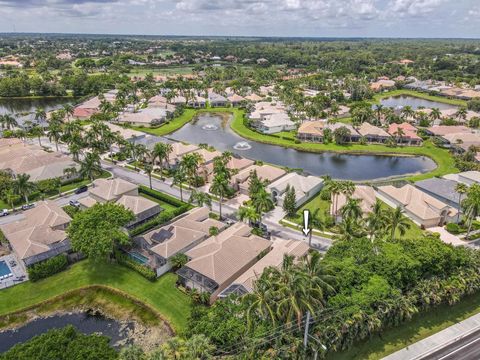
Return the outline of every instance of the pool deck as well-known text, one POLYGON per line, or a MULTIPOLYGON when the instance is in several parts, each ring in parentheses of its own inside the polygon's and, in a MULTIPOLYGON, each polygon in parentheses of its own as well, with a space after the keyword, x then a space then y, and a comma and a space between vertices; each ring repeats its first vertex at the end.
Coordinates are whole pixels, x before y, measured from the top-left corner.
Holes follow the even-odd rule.
POLYGON ((0 289, 7 288, 28 280, 28 276, 25 268, 22 262, 17 259, 14 254, 11 254, 0 257, 0 261, 5 261, 11 272, 13 276, 11 276, 6 279, 0 280, 0 289), (16 264, 16 266, 11 266, 10 264, 13 260, 16 264))

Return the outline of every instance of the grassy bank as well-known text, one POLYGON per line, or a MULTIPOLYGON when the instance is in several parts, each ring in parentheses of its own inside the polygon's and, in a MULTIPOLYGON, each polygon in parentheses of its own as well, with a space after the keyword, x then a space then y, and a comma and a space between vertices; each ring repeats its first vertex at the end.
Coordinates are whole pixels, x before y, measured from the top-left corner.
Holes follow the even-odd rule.
POLYGON ((431 141, 427 141, 420 147, 397 147, 393 148, 383 145, 370 144, 366 145, 355 144, 339 145, 332 143, 328 144, 316 143, 307 143, 303 142, 298 144, 289 136, 275 136, 259 133, 247 127, 244 120, 242 111, 235 109, 233 110, 234 118, 231 123, 231 127, 238 135, 251 140, 286 147, 293 148, 300 151, 313 152, 331 152, 357 154, 401 155, 426 156, 432 159, 436 163, 437 168, 427 173, 411 175, 405 178, 409 180, 414 181, 459 172, 455 167, 454 160, 448 150, 436 147, 431 141))
POLYGON ((159 136, 163 136, 171 133, 179 129, 192 120, 195 115, 196 115, 197 111, 193 109, 185 109, 182 115, 169 121, 169 122, 162 125, 156 128, 136 127, 132 127, 132 129, 145 132, 154 135, 159 136))
POLYGON ((477 295, 472 295, 464 299, 454 306, 442 305, 435 308, 429 311, 421 313, 413 317, 412 320, 396 327, 384 331, 380 334, 376 334, 370 339, 354 346, 350 350, 343 352, 330 354, 327 358, 329 360, 352 360, 356 359, 373 360, 381 359, 386 356, 414 343, 430 336, 442 330, 474 315, 480 313, 480 297, 477 295))
POLYGON ((147 280, 138 274, 122 266, 111 263, 96 263, 86 260, 75 264, 68 270, 43 280, 34 283, 28 282, 6 289, 2 290, 0 305, 0 316, 27 308, 70 291, 93 285, 103 285, 119 290, 149 306, 160 314, 175 331, 182 331, 186 325, 190 310, 190 298, 175 287, 176 275, 169 273, 163 276, 153 283, 147 280))
POLYGON ((123 292, 108 287, 95 285, 79 289, 73 290, 23 310, 8 315, 0 316, 0 329, 8 327, 18 326, 28 321, 32 320, 37 316, 48 316, 59 312, 81 310, 85 311, 91 309, 98 310, 110 317, 119 320, 130 321, 134 320, 148 326, 156 326, 162 323, 161 316, 152 308, 134 299, 123 292))
POLYGON ((404 95, 419 98, 426 100, 434 101, 455 106, 467 106, 467 102, 463 100, 431 95, 427 93, 412 90, 404 89, 400 89, 398 90, 394 90, 374 95, 373 103, 380 103, 380 100, 391 97, 400 96, 404 95))

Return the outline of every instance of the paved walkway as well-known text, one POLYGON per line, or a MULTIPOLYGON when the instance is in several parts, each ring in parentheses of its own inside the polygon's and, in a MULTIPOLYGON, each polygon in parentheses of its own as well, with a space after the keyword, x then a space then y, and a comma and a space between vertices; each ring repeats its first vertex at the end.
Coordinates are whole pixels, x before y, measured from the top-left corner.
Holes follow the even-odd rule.
POLYGON ((480 329, 480 314, 477 314, 461 322, 447 328, 429 337, 411 345, 382 359, 385 360, 419 360, 425 358, 431 354, 443 348, 451 345, 459 341, 470 334, 480 329))
POLYGON ((434 228, 429 228, 428 231, 435 233, 439 233, 440 235, 440 239, 444 242, 448 244, 451 244, 455 246, 464 246, 468 245, 468 243, 464 241, 463 241, 457 236, 450 233, 442 227, 432 227, 434 228))

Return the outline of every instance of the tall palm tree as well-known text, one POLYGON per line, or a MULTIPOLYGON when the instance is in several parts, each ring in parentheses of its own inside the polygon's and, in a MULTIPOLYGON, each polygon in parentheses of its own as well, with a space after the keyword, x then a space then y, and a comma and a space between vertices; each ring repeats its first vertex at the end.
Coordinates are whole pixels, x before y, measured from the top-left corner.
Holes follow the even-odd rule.
POLYGON ((467 219, 468 226, 467 237, 470 235, 471 228, 474 220, 480 213, 480 184, 473 184, 468 189, 466 198, 462 201, 462 206, 467 219))
POLYGON ((152 189, 152 179, 153 165, 150 163, 148 162, 144 164, 144 170, 147 174, 149 178, 149 188, 152 189))
POLYGON ((402 111, 401 112, 401 116, 405 121, 405 119, 413 117, 415 115, 415 111, 412 107, 407 105, 408 106, 403 107, 402 111))
POLYGON ((172 184, 171 186, 177 185, 179 187, 181 200, 183 203, 183 185, 187 180, 187 176, 185 171, 183 167, 179 166, 175 171, 173 178, 172 184))
POLYGON ((356 221, 362 217, 363 213, 360 203, 361 203, 362 199, 356 199, 349 197, 346 203, 341 209, 342 218, 345 219, 351 219, 355 221, 356 221))
POLYGON ((35 184, 31 182, 30 181, 30 175, 26 174, 18 174, 13 184, 13 189, 16 194, 20 196, 24 196, 25 202, 27 205, 29 202, 28 197, 36 188, 35 184))
POLYGON ((202 156, 196 152, 192 152, 194 153, 189 153, 183 156, 180 162, 180 166, 184 168, 188 180, 187 181, 191 187, 196 187, 196 182, 198 175, 198 170, 201 164, 204 160, 202 156))
POLYGON ((74 111, 74 107, 70 104, 66 104, 64 105, 63 106, 63 110, 67 118, 68 121, 72 115, 73 117, 74 111))
POLYGON ((153 149, 152 152, 152 160, 154 164, 157 159, 158 159, 158 161, 160 169, 160 174, 163 179, 163 168, 164 162, 166 158, 168 159, 171 152, 173 148, 171 144, 163 143, 160 142, 155 144, 153 149))
POLYGON ((54 141, 55 143, 57 153, 59 149, 58 147, 58 143, 60 140, 62 136, 62 128, 60 124, 56 122, 50 122, 47 129, 47 136, 49 140, 50 141, 54 141))
POLYGON ((338 196, 341 192, 342 188, 340 182, 333 180, 327 180, 325 185, 325 189, 331 193, 332 198, 333 210, 334 214, 337 214, 338 210, 337 206, 338 202, 338 196))
POLYGON ((378 198, 375 203, 372 207, 371 212, 368 213, 365 220, 366 228, 370 239, 373 242, 378 238, 382 236, 382 233, 385 226, 385 218, 383 208, 381 201, 378 198))
POLYGON ((403 211, 401 207, 397 206, 394 210, 390 210, 386 216, 386 230, 390 232, 390 239, 394 241, 397 230, 401 236, 404 236, 406 232, 411 226, 406 217, 403 216, 403 211))
POLYGON ((228 193, 230 189, 229 179, 228 181, 226 174, 221 172, 214 175, 210 189, 210 192, 215 195, 219 197, 219 214, 221 220, 222 218, 222 206, 224 199, 224 198, 228 193))
POLYGON ((431 112, 430 113, 430 117, 432 121, 434 121, 440 119, 442 115, 441 110, 440 112, 439 108, 432 108, 431 112))
POLYGON ((468 192, 468 186, 465 184, 461 183, 457 183, 455 187, 455 191, 459 194, 458 204, 458 208, 459 210, 457 216, 457 223, 458 223, 460 219, 460 215, 462 207, 462 196, 468 192))
POLYGON ((14 205, 17 200, 18 200, 19 196, 19 195, 15 193, 14 189, 12 188, 13 189, 8 189, 3 192, 2 196, 5 201, 9 204, 10 208, 12 208, 14 211, 14 205))
POLYGON ((37 137, 38 138, 39 146, 42 146, 41 139, 41 138, 44 134, 44 131, 40 126, 36 125, 31 128, 29 132, 31 136, 37 137))
POLYGON ((252 204, 253 206, 256 210, 259 215, 259 220, 260 224, 262 222, 262 218, 264 213, 271 210, 274 206, 274 203, 271 194, 266 191, 265 189, 261 189, 255 196, 252 200, 252 204))
POLYGON ((100 156, 95 152, 91 153, 87 153, 84 158, 80 165, 80 170, 79 172, 82 177, 87 178, 93 183, 94 179, 102 173, 102 170, 100 162, 100 156))

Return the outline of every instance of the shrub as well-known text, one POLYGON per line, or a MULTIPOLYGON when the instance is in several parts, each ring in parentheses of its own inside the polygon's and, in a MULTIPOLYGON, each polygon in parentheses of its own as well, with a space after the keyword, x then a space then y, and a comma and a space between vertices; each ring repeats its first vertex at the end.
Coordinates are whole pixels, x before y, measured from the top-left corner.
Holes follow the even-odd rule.
POLYGON ((187 204, 185 204, 173 210, 164 210, 158 215, 154 218, 136 227, 129 232, 132 237, 136 236, 145 232, 155 227, 163 224, 171 220, 177 216, 189 210, 190 206, 187 204))
POLYGON ((452 234, 459 234, 466 231, 467 230, 463 227, 455 223, 448 223, 445 227, 448 232, 452 234))
POLYGON ((38 263, 31 266, 27 268, 29 279, 33 282, 43 279, 60 272, 67 268, 68 264, 67 255, 63 254, 38 263))
POLYGON ((301 144, 301 141, 297 139, 295 139, 294 142, 296 144, 301 144))
POLYGON ((131 269, 135 271, 147 279, 151 281, 155 281, 157 277, 155 271, 144 265, 140 264, 132 259, 127 255, 119 250, 115 250, 115 257, 118 263, 131 269))
POLYGON ((68 206, 63 207, 63 210, 72 218, 80 211, 79 208, 70 205, 66 205, 68 206))
POLYGON ((174 197, 167 194, 150 189, 149 188, 144 186, 140 186, 139 190, 140 192, 159 200, 169 204, 176 207, 181 207, 185 205, 187 204, 179 200, 174 197))

